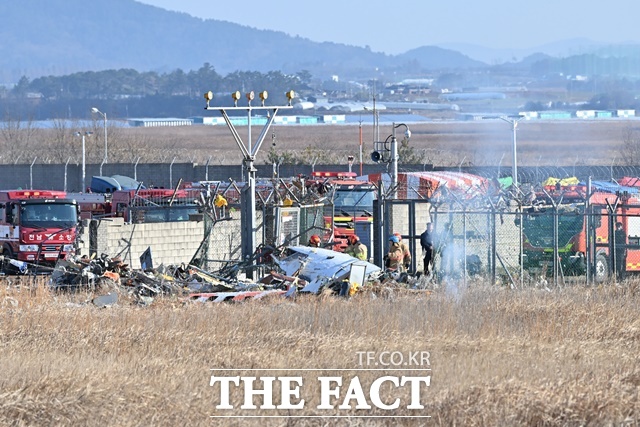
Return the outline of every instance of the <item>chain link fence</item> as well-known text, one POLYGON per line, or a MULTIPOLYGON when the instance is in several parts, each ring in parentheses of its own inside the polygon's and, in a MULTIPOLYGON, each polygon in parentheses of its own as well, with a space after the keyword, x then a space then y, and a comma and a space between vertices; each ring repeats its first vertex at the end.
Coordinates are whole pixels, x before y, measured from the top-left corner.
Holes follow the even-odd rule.
MULTIPOLYGON (((462 281, 479 278, 488 279, 493 283, 518 288, 527 286, 560 287, 572 284, 598 284, 610 280, 622 280, 630 274, 640 271, 640 205, 621 204, 617 206, 610 204, 589 205, 572 203, 541 207, 475 210, 432 208, 427 222, 433 222, 434 249, 432 270, 434 280, 438 282, 453 280, 462 281), (622 231, 615 233, 616 223, 620 223, 622 231)), ((387 238, 408 220, 422 225, 420 212, 394 202, 389 204, 394 219, 383 224, 385 250, 389 249, 387 238)), ((413 243, 414 272, 424 272, 423 255, 419 242, 423 227, 408 237, 413 243)))

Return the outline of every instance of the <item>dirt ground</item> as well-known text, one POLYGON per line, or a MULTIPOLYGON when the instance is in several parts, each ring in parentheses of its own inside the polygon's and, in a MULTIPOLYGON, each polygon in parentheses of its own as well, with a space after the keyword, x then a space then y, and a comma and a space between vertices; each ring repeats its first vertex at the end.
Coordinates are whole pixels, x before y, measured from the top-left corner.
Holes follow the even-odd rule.
MULTIPOLYGON (((524 166, 624 165, 634 158, 624 144, 625 139, 640 131, 640 122, 633 120, 622 120, 613 119, 598 121, 522 121, 518 123, 516 135, 518 164, 524 166)), ((411 133, 410 146, 424 163, 431 163, 437 166, 495 166, 499 164, 507 166, 512 164, 513 131, 510 124, 497 119, 471 122, 453 121, 410 124, 411 133)), ((274 125, 268 132, 257 156, 258 162, 265 162, 269 150, 282 154, 296 154, 304 158, 303 153, 311 152, 320 154, 320 163, 329 161, 337 163, 345 162, 348 155, 359 157, 360 131, 357 125, 322 125, 296 126, 274 125)), ((211 155, 215 164, 237 164, 241 157, 240 150, 227 126, 209 126, 195 125, 186 127, 135 128, 123 130, 125 134, 154 141, 162 150, 166 144, 180 149, 182 155, 203 163, 211 155)), ((362 127, 363 159, 367 164, 373 150, 374 130, 372 125, 362 127)), ((380 139, 384 139, 391 134, 391 125, 381 125, 379 129, 380 139)), ((238 128, 238 133, 246 147, 249 141, 247 128, 238 128)), ((253 126, 251 139, 254 144, 262 130, 262 126, 253 126)), ((397 130, 398 139, 402 138, 404 128, 397 130)))

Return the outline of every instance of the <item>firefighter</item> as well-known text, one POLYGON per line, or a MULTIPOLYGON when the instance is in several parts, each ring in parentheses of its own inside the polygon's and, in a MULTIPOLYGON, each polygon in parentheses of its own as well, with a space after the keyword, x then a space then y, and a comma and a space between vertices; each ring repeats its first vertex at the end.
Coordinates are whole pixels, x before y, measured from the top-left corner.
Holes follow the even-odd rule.
POLYGON ((363 244, 361 242, 358 236, 354 234, 348 236, 348 240, 349 244, 345 250, 345 254, 346 253, 351 256, 360 260, 367 260, 367 247, 363 244))
POLYGON ((389 251, 386 257, 386 267, 391 270, 394 270, 399 272, 403 272, 404 266, 403 264, 404 254, 401 248, 399 239, 396 235, 392 235, 389 239, 390 243, 389 251))
POLYGON ((308 243, 308 246, 313 247, 320 247, 321 243, 321 240, 319 236, 315 234, 311 236, 308 243))
POLYGON ((403 259, 402 263, 406 271, 410 270, 412 258, 411 253, 407 244, 403 242, 403 241, 402 237, 400 233, 396 232, 394 236, 398 237, 400 247, 403 253, 403 259))

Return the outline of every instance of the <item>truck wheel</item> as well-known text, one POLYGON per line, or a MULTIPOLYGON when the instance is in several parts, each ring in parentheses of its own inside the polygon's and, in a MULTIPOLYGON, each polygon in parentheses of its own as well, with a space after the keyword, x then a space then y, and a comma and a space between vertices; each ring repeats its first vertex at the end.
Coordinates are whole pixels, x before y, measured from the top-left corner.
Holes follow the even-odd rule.
POLYGON ((594 277, 594 281, 599 284, 602 283, 608 279, 610 274, 610 271, 607 258, 604 253, 600 253, 596 255, 594 277))

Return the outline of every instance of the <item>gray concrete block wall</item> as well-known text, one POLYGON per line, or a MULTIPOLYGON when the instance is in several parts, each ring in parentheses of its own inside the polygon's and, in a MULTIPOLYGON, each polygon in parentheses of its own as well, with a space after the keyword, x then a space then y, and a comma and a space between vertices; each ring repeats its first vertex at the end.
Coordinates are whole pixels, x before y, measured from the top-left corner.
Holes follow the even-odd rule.
MULTIPOLYGON (((154 266, 186 263, 190 261, 200 246, 204 237, 204 222, 191 221, 145 224, 125 224, 122 218, 112 218, 97 221, 97 255, 106 254, 111 257, 121 254, 134 270, 140 268, 139 256, 150 246, 154 266), (131 240, 130 256, 126 245, 131 240)), ((240 246, 241 239, 240 212, 231 212, 231 219, 217 222, 210 237, 210 241, 208 258, 222 260, 241 259, 240 246)), ((85 221, 83 230, 78 243, 78 255, 90 255, 90 221, 85 221)), ((256 244, 260 244, 262 239, 258 238, 256 244)), ((214 263, 214 267, 220 267, 214 263)))
POLYGON ((147 248, 151 248, 154 266, 187 263, 191 260, 203 239, 204 229, 204 223, 193 221, 145 224, 125 224, 122 218, 101 221, 98 230, 99 241, 106 241, 105 247, 99 247, 99 254, 103 253, 114 256, 120 253, 133 269, 140 269, 139 257, 147 248), (130 251, 126 248, 130 240, 131 244, 130 251))
MULTIPOLYGON (((403 235, 408 235, 410 227, 409 220, 409 205, 401 204, 393 205, 392 221, 394 222, 390 225, 392 228, 391 232, 397 232, 403 235)), ((426 229, 426 223, 431 220, 431 203, 415 203, 415 220, 414 225, 417 237, 426 229)))

